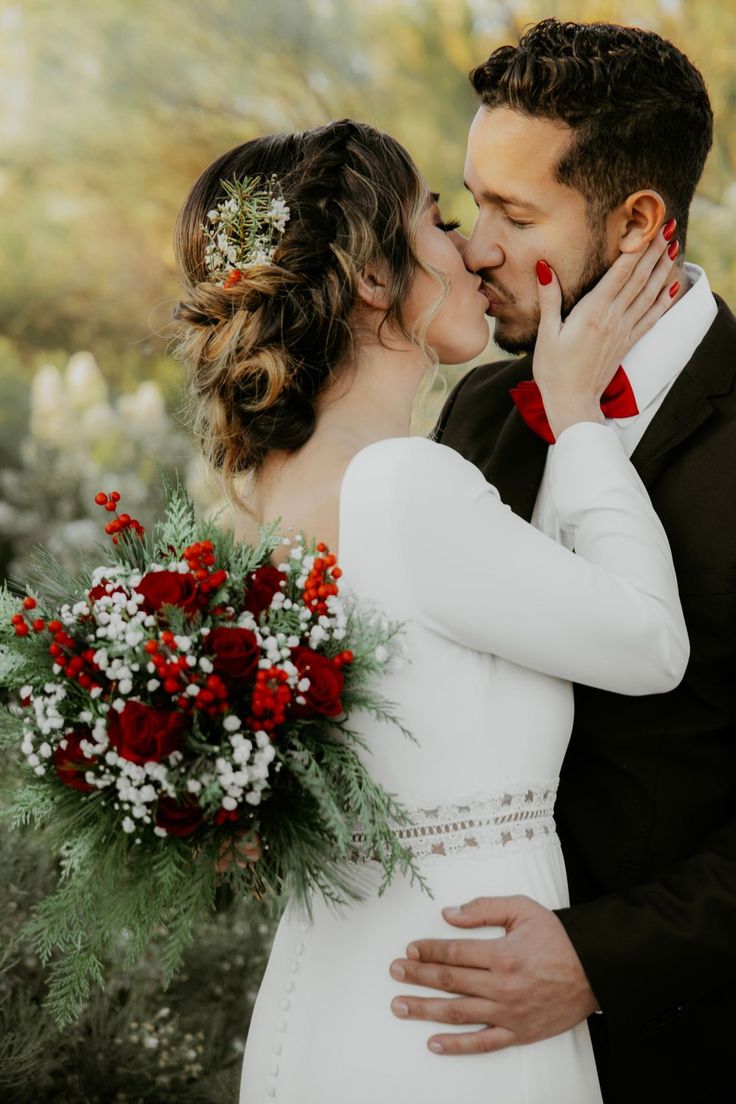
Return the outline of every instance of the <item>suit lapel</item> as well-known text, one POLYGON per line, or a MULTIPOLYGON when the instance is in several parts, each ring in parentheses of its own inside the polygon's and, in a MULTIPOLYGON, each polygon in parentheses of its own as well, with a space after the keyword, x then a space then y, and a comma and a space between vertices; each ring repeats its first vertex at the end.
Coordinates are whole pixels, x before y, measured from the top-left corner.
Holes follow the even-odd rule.
MULTIPOLYGON (((491 460, 487 477, 498 490, 502 500, 517 514, 528 521, 531 517, 544 470, 548 448, 547 444, 525 425, 515 406, 511 405, 510 411, 498 436, 491 460)), ((532 357, 525 356, 510 366, 504 384, 510 389, 521 380, 532 378, 532 357)))
POLYGON ((722 300, 716 297, 719 308, 718 315, 691 359, 675 381, 634 452, 631 459, 646 485, 650 486, 667 464, 670 452, 684 441, 710 417, 714 409, 712 398, 730 392, 733 386, 736 363, 736 320, 722 300))

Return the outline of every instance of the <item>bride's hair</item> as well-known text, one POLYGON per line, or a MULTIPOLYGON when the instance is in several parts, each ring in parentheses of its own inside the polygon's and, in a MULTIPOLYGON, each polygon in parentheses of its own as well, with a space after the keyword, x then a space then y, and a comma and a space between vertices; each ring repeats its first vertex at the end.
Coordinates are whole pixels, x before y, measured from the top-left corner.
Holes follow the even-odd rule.
POLYGON ((352 351, 351 313, 356 302, 357 277, 368 263, 379 263, 387 275, 387 308, 383 321, 423 349, 421 333, 408 334, 402 320, 402 306, 419 263, 414 250, 415 227, 427 201, 427 189, 408 153, 391 137, 365 124, 345 120, 296 134, 267 136, 242 144, 219 158, 199 177, 178 216, 175 239, 177 261, 185 292, 174 311, 176 352, 189 369, 192 420, 207 460, 222 478, 225 491, 237 500, 233 478, 240 473, 258 470, 269 449, 294 450, 305 444, 316 428, 315 401, 352 351), (270 263, 247 269, 242 279, 229 288, 212 281, 205 260, 207 214, 226 198, 223 181, 276 177, 290 216, 270 263))

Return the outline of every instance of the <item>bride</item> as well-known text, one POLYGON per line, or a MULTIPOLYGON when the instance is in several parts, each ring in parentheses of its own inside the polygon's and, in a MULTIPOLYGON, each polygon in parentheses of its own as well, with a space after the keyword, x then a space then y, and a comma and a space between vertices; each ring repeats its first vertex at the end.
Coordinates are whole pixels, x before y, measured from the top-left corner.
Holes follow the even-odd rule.
MULTIPOLYGON (((556 781, 573 720, 572 680, 635 696, 670 690, 681 680, 689 650, 667 541, 642 485, 602 415, 599 400, 625 351, 665 312, 670 261, 663 236, 640 255, 622 256, 561 326, 559 284, 539 285, 541 321, 533 368, 556 441, 550 474, 560 522, 575 532, 575 555, 513 515, 478 470, 449 448, 408 434, 414 395, 438 361, 461 364, 479 354, 487 342, 486 300, 461 258, 461 240, 401 145, 366 125, 343 120, 302 134, 268 136, 234 148, 201 174, 179 216, 176 248, 186 292, 177 310, 181 354, 189 366, 200 440, 237 506, 237 536, 252 540, 259 524, 280 517, 284 528, 326 541, 339 558, 347 588, 406 625, 409 662, 381 687, 418 741, 414 745, 366 714, 352 718, 371 750, 365 760, 374 777, 408 807, 414 823, 406 839, 419 858, 435 900, 402 879, 343 913, 316 901, 311 924, 289 907, 281 920, 254 1012, 244 1059, 241 1104, 441 1104, 458 1096, 467 1104, 593 1104, 601 1099, 586 1025, 540 1043, 448 1063, 429 1052, 422 1022, 397 1022, 389 1007, 396 990, 386 966, 418 931, 431 938, 447 934, 439 906, 478 895, 527 894, 552 909, 568 903, 565 872, 553 818, 556 781), (213 263, 211 223, 230 182, 246 180, 276 196, 266 249, 247 238, 224 279, 213 263)), ((375 865, 364 857, 366 876, 375 876, 375 865)))

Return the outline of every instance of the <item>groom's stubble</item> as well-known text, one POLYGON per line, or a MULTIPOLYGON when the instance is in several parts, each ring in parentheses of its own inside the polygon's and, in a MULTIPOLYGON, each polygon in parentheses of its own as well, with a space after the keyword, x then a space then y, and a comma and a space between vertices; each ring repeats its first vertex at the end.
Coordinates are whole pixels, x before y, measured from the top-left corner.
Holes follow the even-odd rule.
MULTIPOLYGON (((601 234, 590 231, 589 250, 579 275, 573 286, 562 287, 562 316, 563 322, 578 302, 590 291, 594 288, 613 262, 606 258, 601 234)), ((512 354, 532 354, 535 347, 540 318, 539 306, 535 306, 529 313, 528 326, 525 332, 514 337, 505 335, 503 321, 497 318, 494 333, 494 342, 501 349, 512 354)), ((494 277, 492 268, 479 273, 487 285, 500 291, 510 301, 508 290, 503 287, 494 277)))

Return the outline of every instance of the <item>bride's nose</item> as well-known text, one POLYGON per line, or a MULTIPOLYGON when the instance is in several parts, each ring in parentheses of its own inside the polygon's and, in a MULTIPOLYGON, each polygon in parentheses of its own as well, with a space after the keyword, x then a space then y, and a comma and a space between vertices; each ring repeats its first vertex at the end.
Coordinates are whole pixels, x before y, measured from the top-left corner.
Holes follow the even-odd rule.
POLYGON ((463 255, 468 242, 468 238, 457 230, 452 230, 448 236, 462 257, 463 255))

